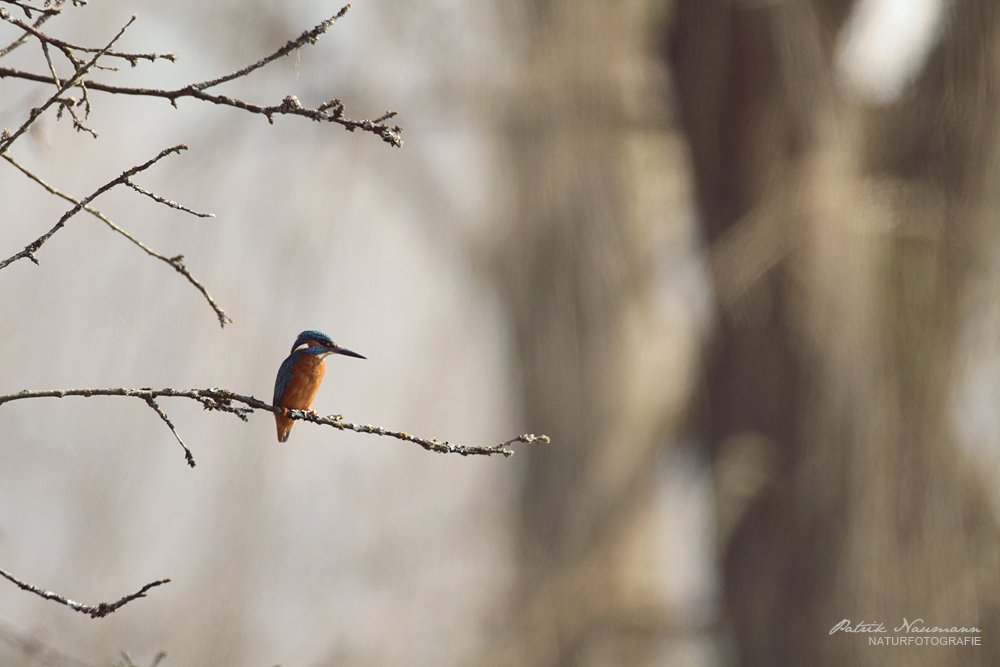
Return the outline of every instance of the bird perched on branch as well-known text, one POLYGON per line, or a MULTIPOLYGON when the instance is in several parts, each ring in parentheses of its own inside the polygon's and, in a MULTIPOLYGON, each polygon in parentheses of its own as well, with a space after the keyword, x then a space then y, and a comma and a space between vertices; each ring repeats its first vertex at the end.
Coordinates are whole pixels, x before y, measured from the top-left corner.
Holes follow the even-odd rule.
POLYGON ((310 409, 325 373, 325 357, 335 353, 362 359, 366 357, 339 346, 324 333, 312 329, 299 334, 292 348, 291 354, 284 360, 279 369, 275 383, 272 405, 282 408, 282 414, 275 414, 278 442, 286 442, 294 421, 286 416, 289 409, 302 410, 317 414, 310 409))

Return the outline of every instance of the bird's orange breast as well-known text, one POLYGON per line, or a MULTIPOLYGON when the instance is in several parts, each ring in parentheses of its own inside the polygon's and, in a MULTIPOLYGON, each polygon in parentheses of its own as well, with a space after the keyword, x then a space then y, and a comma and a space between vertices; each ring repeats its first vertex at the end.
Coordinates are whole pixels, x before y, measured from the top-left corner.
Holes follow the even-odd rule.
MULTIPOLYGON (((325 373, 325 362, 322 358, 309 354, 303 354, 296 362, 292 369, 292 376, 279 403, 281 407, 299 410, 309 410, 316 396, 325 373)), ((295 421, 279 415, 275 415, 279 441, 285 442, 289 433, 295 421)))

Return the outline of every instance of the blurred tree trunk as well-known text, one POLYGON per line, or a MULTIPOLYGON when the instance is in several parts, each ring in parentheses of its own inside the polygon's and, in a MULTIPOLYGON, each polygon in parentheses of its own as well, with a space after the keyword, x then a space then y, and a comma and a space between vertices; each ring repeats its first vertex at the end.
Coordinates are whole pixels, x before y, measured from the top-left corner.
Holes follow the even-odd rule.
POLYGON ((976 476, 957 445, 948 419, 961 305, 987 216, 986 197, 994 175, 1000 91, 1000 6, 993 0, 956 0, 946 5, 945 35, 907 99, 879 110, 866 109, 839 86, 832 62, 833 40, 851 5, 845 1, 742 3, 725 0, 681 0, 674 19, 671 51, 682 118, 690 141, 702 214, 712 252, 712 272, 719 303, 718 329, 708 372, 708 441, 713 457, 726 600, 743 667, 815 665, 1000 665, 1000 543, 995 515, 976 476), (827 633, 840 620, 884 623, 890 634, 906 618, 932 625, 981 627, 980 647, 870 647, 865 636, 827 633))
POLYGON ((656 453, 676 423, 684 398, 685 373, 670 372, 670 343, 658 328, 653 306, 652 279, 656 255, 653 201, 662 197, 663 179, 679 169, 669 156, 670 133, 661 90, 648 83, 651 68, 663 67, 650 27, 662 10, 659 2, 606 3, 595 0, 556 0, 525 3, 525 23, 531 30, 522 67, 514 73, 502 128, 513 169, 511 220, 494 252, 494 275, 511 317, 526 424, 551 436, 554 444, 524 449, 519 571, 513 616, 515 639, 496 661, 522 665, 577 665, 613 662, 638 665, 649 659, 661 625, 649 542, 656 453))

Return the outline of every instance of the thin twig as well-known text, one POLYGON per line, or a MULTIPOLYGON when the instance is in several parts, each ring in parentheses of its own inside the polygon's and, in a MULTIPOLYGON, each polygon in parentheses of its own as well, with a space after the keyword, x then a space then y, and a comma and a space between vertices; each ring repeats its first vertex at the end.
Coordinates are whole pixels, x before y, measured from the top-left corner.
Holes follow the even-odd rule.
POLYGON ((186 460, 189 466, 194 468, 196 465, 192 452, 185 444, 171 421, 164 411, 159 406, 153 397, 146 397, 145 400, 149 407, 155 411, 158 415, 167 425, 184 451, 186 460))
POLYGON ((423 438, 399 431, 395 431, 372 425, 360 425, 343 421, 342 415, 321 416, 301 410, 286 410, 271 405, 254 397, 242 395, 225 389, 215 388, 180 390, 169 388, 155 390, 150 388, 133 389, 127 388, 89 388, 85 389, 24 391, 14 394, 0 395, 0 405, 11 401, 32 398, 78 396, 124 396, 138 398, 146 402, 161 397, 182 397, 199 401, 205 409, 230 412, 246 422, 249 414, 259 410, 284 415, 291 419, 311 422, 360 433, 391 437, 417 444, 429 451, 456 454, 464 456, 501 454, 507 457, 515 453, 508 447, 515 442, 530 443, 547 443, 551 440, 545 435, 524 434, 497 445, 487 446, 466 446, 433 439, 423 438))
POLYGON ((81 85, 80 88, 83 93, 83 100, 77 101, 73 96, 65 96, 59 100, 59 108, 57 112, 57 120, 61 119, 64 110, 69 113, 73 121, 73 126, 75 130, 89 133, 95 140, 100 135, 94 130, 84 125, 84 124, 77 115, 74 109, 75 106, 83 105, 85 109, 84 118, 89 117, 90 109, 90 105, 86 93, 86 88, 81 85))
POLYGON ((163 579, 147 584, 135 593, 125 596, 113 603, 102 602, 95 606, 81 604, 60 595, 20 580, 0 568, 0 574, 22 589, 36 594, 46 599, 58 602, 76 611, 87 614, 93 618, 105 617, 131 601, 146 596, 147 591, 157 586, 170 582, 170 579, 163 579))
POLYGON ((31 243, 18 253, 0 262, 0 270, 17 260, 27 258, 37 265, 38 261, 33 255, 48 239, 63 227, 68 219, 81 210, 94 199, 113 187, 122 183, 130 177, 148 168, 167 155, 188 149, 186 145, 181 144, 161 151, 158 156, 141 165, 136 166, 128 170, 117 178, 107 183, 86 198, 77 202, 75 206, 64 214, 52 229, 31 243))
POLYGON ((51 58, 47 43, 42 41, 42 51, 51 74, 57 85, 61 87, 62 83, 58 76, 51 58))
MULTIPOLYGON (((232 319, 228 316, 214 300, 203 285, 193 277, 183 262, 184 256, 180 255, 169 258, 156 252, 114 223, 98 210, 89 206, 83 206, 84 210, 101 220, 113 230, 122 235, 149 255, 164 262, 180 273, 193 285, 198 289, 215 312, 222 328, 228 323, 232 323, 232 319)), ((1 156, 27 176, 51 193, 75 204, 80 204, 78 200, 58 190, 24 167, 8 155, 1 156)), ((179 206, 183 210, 194 213, 188 209, 179 206)))
POLYGON ((5 132, 0 137, 0 155, 6 152, 12 143, 30 127, 45 110, 60 98, 62 94, 82 80, 83 75, 92 68, 98 61, 124 33, 131 24, 136 20, 137 16, 133 15, 110 42, 102 49, 96 53, 90 61, 79 67, 74 75, 68 79, 58 89, 55 94, 46 101, 42 106, 33 108, 29 114, 29 117, 19 129, 12 134, 5 132))
POLYGON ((192 85, 189 87, 200 91, 245 76, 279 58, 290 54, 308 43, 313 44, 338 20, 344 16, 352 4, 348 3, 334 16, 323 21, 311 30, 305 32, 298 38, 289 42, 270 55, 243 69, 215 79, 192 85))
POLYGON ((145 190, 137 185, 129 179, 125 179, 124 184, 130 187, 136 191, 154 200, 171 208, 189 213, 197 217, 206 218, 215 217, 213 213, 200 213, 192 210, 178 203, 161 197, 151 192, 145 190))

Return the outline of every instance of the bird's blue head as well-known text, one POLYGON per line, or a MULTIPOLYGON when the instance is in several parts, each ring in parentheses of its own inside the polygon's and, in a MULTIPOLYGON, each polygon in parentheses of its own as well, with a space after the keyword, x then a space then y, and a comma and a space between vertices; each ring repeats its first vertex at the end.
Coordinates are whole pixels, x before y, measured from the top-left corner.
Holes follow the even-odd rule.
POLYGON ((296 339, 291 351, 293 353, 300 350, 313 354, 324 357, 330 354, 339 354, 363 359, 367 358, 359 354, 339 346, 325 333, 315 330, 308 330, 300 333, 296 339))

